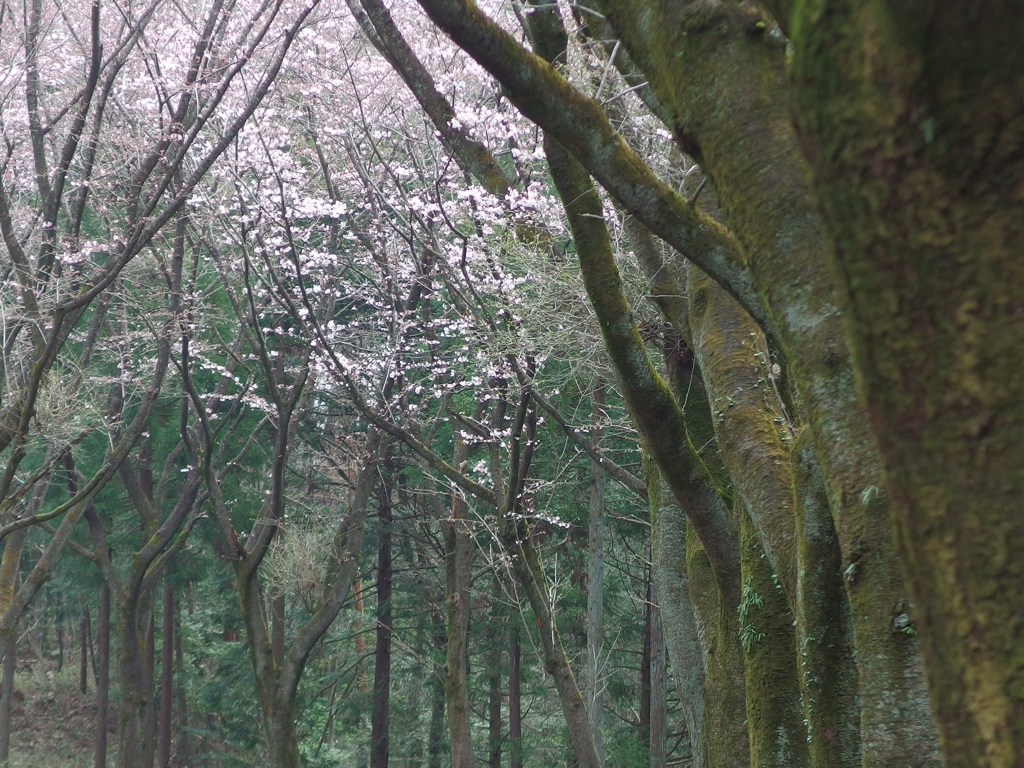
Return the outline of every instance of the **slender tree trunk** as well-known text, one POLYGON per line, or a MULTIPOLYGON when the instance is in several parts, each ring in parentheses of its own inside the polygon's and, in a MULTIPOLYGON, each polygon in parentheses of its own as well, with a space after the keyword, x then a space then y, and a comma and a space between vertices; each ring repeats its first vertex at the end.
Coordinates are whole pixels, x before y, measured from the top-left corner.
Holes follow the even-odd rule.
POLYGON ((499 531, 502 544, 509 558, 513 576, 527 597, 537 626, 544 667, 550 676, 557 692, 567 728, 570 747, 581 768, 601 768, 602 764, 598 755, 586 703, 562 643, 544 569, 519 503, 529 468, 535 443, 536 417, 530 405, 530 394, 525 390, 521 396, 512 431, 513 441, 510 453, 510 486, 507 499, 499 508, 499 531))
POLYGON ((57 673, 60 674, 63 668, 65 652, 64 623, 63 606, 63 602, 58 602, 58 616, 56 630, 58 645, 58 664, 57 673))
POLYGON ((83 607, 82 616, 80 623, 80 660, 79 689, 84 695, 87 691, 88 677, 90 634, 90 619, 88 606, 83 607))
POLYGON ((175 764, 180 768, 188 768, 190 758, 191 738, 189 734, 187 692, 183 645, 180 620, 180 606, 175 613, 174 646, 176 660, 177 684, 177 717, 176 726, 178 737, 175 753, 175 764))
POLYGON ((651 601, 649 608, 650 612, 650 693, 649 716, 649 768, 666 768, 667 732, 667 704, 666 700, 667 662, 661 616, 656 589, 652 578, 649 594, 651 601))
MULTIPOLYGON (((599 759, 604 762, 604 715, 602 670, 603 666, 604 587, 605 473, 597 462, 591 461, 589 517, 587 593, 587 643, 583 677, 583 684, 599 759)), ((603 432, 601 424, 604 417, 604 384, 592 388, 592 424, 590 432, 591 441, 598 447, 603 432)))
POLYGON ((173 700, 174 625, 175 619, 173 588, 168 574, 164 582, 161 660, 161 679, 157 767, 162 768, 169 768, 171 749, 173 700))
MULTIPOLYGON (((435 669, 431 677, 430 685, 431 693, 431 714, 428 732, 427 759, 428 768, 441 768, 444 748, 445 692, 445 683, 442 669, 435 669)), ((433 619, 436 623, 435 630, 440 627, 440 618, 435 615, 433 619)), ((439 644, 444 644, 443 633, 437 632, 439 644)))
POLYGON ((642 640, 639 711, 637 738, 642 745, 649 746, 651 739, 651 683, 652 661, 652 608, 653 592, 651 580, 648 579, 644 609, 644 623, 642 640))
POLYGON ((39 626, 39 655, 40 661, 45 662, 47 655, 47 645, 49 637, 48 629, 49 625, 48 620, 51 612, 52 596, 48 588, 44 593, 43 599, 37 602, 36 606, 37 610, 37 618, 39 626))
MULTIPOLYGON (((447 614, 446 703, 449 727, 449 741, 452 753, 452 768, 477 768, 473 749, 470 723, 471 713, 468 684, 467 641, 469 621, 469 583, 472 549, 467 520, 468 510, 467 504, 458 492, 452 495, 451 520, 444 523, 445 545, 446 599, 447 614)), ((453 464, 460 469, 464 467, 468 453, 465 443, 459 438, 456 444, 453 464)))
POLYGON ((274 662, 279 668, 283 665, 285 649, 285 624, 286 600, 283 592, 271 598, 271 639, 274 662))
POLYGON ((11 721, 14 687, 14 680, 17 664, 17 630, 16 625, 7 644, 2 667, 2 689, 0 689, 0 766, 6 768, 8 764, 11 733, 11 721))
POLYGON ((686 561, 687 529, 685 514, 667 493, 657 467, 645 451, 642 458, 644 477, 648 490, 652 524, 651 578, 655 585, 655 593, 664 596, 660 603, 665 643, 672 661, 672 670, 691 746, 692 768, 704 768, 708 764, 704 720, 704 691, 705 673, 694 610, 690 595, 686 561))
POLYGON ((805 429, 797 437, 793 448, 797 550, 797 576, 796 631, 797 665, 804 717, 807 724, 811 763, 816 768, 854 768, 861 764, 859 687, 850 611, 842 576, 842 557, 811 435, 805 429))
MULTIPOLYGON (((426 739, 419 738, 425 703, 429 698, 430 689, 428 682, 432 672, 431 664, 425 662, 429 657, 430 630, 427 625, 430 616, 421 616, 415 634, 414 657, 419 661, 412 672, 410 679, 412 689, 407 698, 408 705, 413 714, 408 721, 409 733, 415 733, 416 737, 411 739, 404 765, 422 768, 424 756, 426 752, 426 739)), ((414 567, 428 565, 417 551, 413 557, 414 567)))
POLYGON ((490 617, 493 629, 490 635, 490 669, 487 676, 487 768, 502 768, 502 654, 501 637, 506 625, 500 612, 498 600, 501 596, 501 587, 495 584, 495 606, 490 617))
POLYGON ((98 653, 97 666, 96 689, 97 712, 94 761, 94 768, 105 768, 106 764, 107 739, 109 711, 108 703, 109 697, 109 650, 111 599, 109 587, 104 583, 100 592, 100 605, 98 621, 97 646, 98 653))
POLYGON ((392 581, 392 540, 393 518, 390 495, 390 483, 384 482, 380 484, 379 495, 378 533, 376 634, 374 679, 371 709, 371 727, 370 768, 387 768, 389 761, 389 708, 390 700, 392 608, 391 603, 392 581))
MULTIPOLYGON (((361 578, 357 578, 354 585, 354 607, 357 614, 354 628, 356 632, 355 639, 357 653, 360 658, 366 654, 366 639, 362 630, 364 625, 362 618, 364 614, 363 583, 361 578)), ((361 693, 368 694, 370 689, 364 664, 360 664, 358 673, 359 681, 359 689, 361 693)))
POLYGON ((509 718, 510 768, 523 768, 522 722, 521 695, 521 662, 520 629, 519 617, 513 617, 513 625, 510 649, 509 688, 509 718))
POLYGON ((156 706, 155 665, 155 612, 151 606, 147 611, 145 652, 144 681, 147 690, 143 724, 145 750, 143 754, 143 768, 152 768, 156 754, 157 718, 156 706))
POLYGON ((556 690, 568 730, 570 746, 581 768, 602 768, 598 757, 586 704, 561 641, 554 613, 549 602, 545 577, 539 556, 520 522, 506 519, 501 522, 504 529, 502 533, 503 542, 512 559, 512 567, 517 581, 526 593, 536 621, 545 670, 551 677, 556 690))

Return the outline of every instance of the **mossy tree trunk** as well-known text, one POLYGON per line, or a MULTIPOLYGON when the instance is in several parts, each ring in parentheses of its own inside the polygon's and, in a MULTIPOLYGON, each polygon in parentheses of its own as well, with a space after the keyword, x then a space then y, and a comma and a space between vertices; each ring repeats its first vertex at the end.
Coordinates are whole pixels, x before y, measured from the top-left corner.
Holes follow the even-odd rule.
POLYGON ((1017 3, 924 2, 908 6, 856 2, 796 3, 791 20, 800 125, 828 226, 846 325, 872 425, 885 457, 901 550, 913 587, 932 698, 950 766, 1009 766, 1024 763, 1024 520, 1024 467, 1019 450, 1024 438, 1024 264, 1020 255, 1024 216, 1024 22, 1017 3))
POLYGON ((601 4, 665 108, 680 147, 694 155, 714 184, 725 221, 739 243, 743 259, 772 322, 795 385, 815 440, 843 555, 843 567, 857 570, 858 578, 846 582, 858 650, 862 752, 865 765, 936 765, 939 748, 924 693, 922 666, 915 640, 894 630, 905 618, 909 597, 887 518, 889 501, 882 463, 856 390, 852 363, 843 331, 833 280, 822 260, 830 245, 812 196, 812 176, 791 123, 783 44, 769 33, 771 22, 751 6, 737 4, 669 3, 660 0, 608 1, 601 4))
MULTIPOLYGON (((841 553, 820 479, 819 465, 808 438, 798 442, 804 447, 798 452, 790 416, 785 412, 778 388, 782 386, 778 367, 772 367, 766 341, 754 322, 725 291, 691 264, 685 270, 689 299, 689 316, 695 353, 703 374, 720 452, 785 599, 779 610, 792 610, 797 636, 795 680, 800 686, 813 766, 854 766, 859 764, 859 702, 848 605, 840 573, 841 553)), ((778 642, 791 642, 777 634, 778 642)))
POLYGON ((807 725, 812 765, 821 768, 852 768, 861 764, 859 686, 852 624, 841 572, 842 557, 811 435, 805 426, 797 433, 793 447, 794 518, 797 540, 797 598, 795 602, 797 666, 804 716, 807 725))
POLYGON ((750 764, 752 768, 796 768, 810 765, 807 735, 800 703, 793 615, 778 578, 765 554, 749 516, 744 512, 741 517, 743 591, 738 613, 739 635, 744 654, 747 728, 750 740, 750 764))
POLYGON ((681 705, 691 747, 693 768, 705 768, 709 763, 705 730, 704 701, 705 674, 694 609, 690 596, 686 560, 686 517, 678 505, 673 503, 650 456, 644 452, 644 473, 648 488, 652 530, 651 576, 660 599, 666 648, 672 661, 672 673, 681 705))
MULTIPOLYGON (((858 649, 862 754, 872 765, 927 766, 937 762, 937 739, 924 691, 920 657, 914 640, 896 631, 909 601, 886 517, 888 501, 881 461, 857 395, 832 283, 821 261, 828 244, 811 193, 811 175, 791 127, 783 44, 771 31, 771 24, 752 5, 723 3, 606 2, 603 7, 633 58, 643 68, 672 122, 679 145, 698 159, 716 187, 730 231, 700 213, 660 182, 612 129, 598 104, 575 91, 555 70, 532 57, 466 0, 419 0, 429 15, 504 84, 517 107, 567 147, 629 211, 713 276, 753 315, 768 335, 772 349, 785 351, 812 430, 838 530, 844 568, 854 567, 860 578, 846 582, 858 649)), ((728 581, 736 584, 722 537, 723 528, 696 517, 697 528, 717 573, 730 570, 728 581)), ((663 401, 655 386, 642 395, 650 407, 636 414, 642 430, 664 434, 678 423, 657 405, 663 401), (643 417, 657 413, 658 419, 642 424, 643 417)), ((626 325, 609 322, 602 327, 612 356, 625 339, 626 325)), ((645 371, 634 370, 627 386, 651 379, 645 371)), ((670 486, 686 474, 667 470, 670 486)))
POLYGON ((719 592, 714 587, 715 579, 708 557, 692 526, 688 522, 686 540, 689 587, 704 663, 704 719, 705 743, 703 748, 708 757, 707 768, 731 768, 750 765, 750 748, 746 714, 744 668, 737 616, 738 603, 724 605, 719 592))

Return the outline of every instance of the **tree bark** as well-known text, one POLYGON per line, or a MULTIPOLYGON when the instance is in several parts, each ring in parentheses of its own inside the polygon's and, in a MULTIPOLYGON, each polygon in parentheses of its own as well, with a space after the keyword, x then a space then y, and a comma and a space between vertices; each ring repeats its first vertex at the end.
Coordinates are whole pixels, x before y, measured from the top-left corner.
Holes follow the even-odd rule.
POLYGON ((664 597, 660 602, 666 646, 672 661, 672 670, 691 746, 693 768, 705 768, 709 763, 705 730, 704 699, 705 671, 687 573, 687 528, 685 514, 670 498, 664 489, 658 470, 648 455, 643 454, 644 474, 648 489, 652 523, 651 577, 656 593, 664 597))
POLYGON ((807 725, 812 765, 818 768, 854 768, 861 765, 859 688, 855 646, 849 604, 843 584, 840 547, 829 510, 827 496, 811 434, 804 428, 794 440, 794 486, 797 491, 794 506, 797 540, 797 574, 796 633, 798 671, 804 717, 807 725))
POLYGON ((814 208, 810 171, 792 126, 784 48, 773 36, 755 32, 770 26, 749 6, 721 4, 698 14, 697 7, 652 0, 637 4, 608 0, 600 4, 667 111, 678 143, 697 158, 715 186, 725 220, 737 237, 753 283, 765 304, 812 429, 843 554, 843 568, 859 571, 858 579, 846 581, 858 651, 863 765, 932 766, 939 760, 936 735, 926 706, 920 658, 912 638, 893 632, 893 623, 907 603, 907 588, 887 520, 889 500, 881 459, 871 434, 869 416, 858 399, 849 348, 845 342, 835 283, 821 258, 831 250, 820 218, 814 208))
POLYGON ((88 678, 89 652, 91 641, 90 620, 88 606, 84 606, 82 613, 82 617, 80 621, 80 655, 79 686, 80 692, 84 694, 87 692, 88 678))
POLYGON ((2 665, 2 689, 0 689, 0 766, 7 767, 9 757, 11 733, 11 721, 14 687, 14 679, 17 666, 17 633, 16 628, 8 642, 2 665))
POLYGON ((799 690, 793 616, 777 577, 772 570, 748 515, 744 513, 741 522, 744 572, 743 593, 738 615, 740 640, 744 654, 746 704, 745 709, 750 745, 750 765, 759 768, 799 768, 809 766, 810 761, 799 690))
MULTIPOLYGON (((447 652, 445 668, 445 690, 453 768, 475 768, 476 761, 473 749, 470 723, 471 713, 468 684, 467 641, 469 618, 469 574, 472 546, 466 519, 468 507, 457 490, 451 497, 451 521, 444 522, 447 624, 446 622, 447 652)), ((456 468, 463 469, 468 453, 463 441, 457 438, 456 453, 453 464, 456 468)))
MULTIPOLYGON (((856 690, 857 671, 852 653, 848 604, 840 575, 841 554, 824 495, 815 496, 814 489, 822 486, 808 434, 799 455, 777 389, 783 384, 770 367, 768 350, 760 330, 732 298, 700 271, 690 265, 685 269, 693 344, 712 408, 714 430, 722 457, 730 475, 781 593, 774 588, 763 594, 778 607, 766 613, 776 632, 771 641, 793 646, 784 626, 775 627, 774 616, 792 611, 800 640, 796 678, 800 682, 806 722, 815 766, 844 765, 850 768, 859 764, 859 697, 856 690), (803 472, 796 471, 798 461, 808 465, 803 472)), ((779 703, 768 707, 785 719, 791 704, 776 698, 788 684, 780 678, 763 689, 779 703)), ((798 722, 784 721, 792 744, 803 741, 798 722)), ((795 653, 779 646, 769 664, 778 666, 795 653)), ((748 723, 761 723, 770 742, 775 728, 748 714, 748 723)), ((754 752, 777 755, 784 762, 796 756, 760 747, 754 752)), ((764 646, 757 643, 758 652, 764 655, 764 646)))
POLYGON ((136 768, 146 766, 146 756, 152 756, 148 736, 147 720, 153 692, 150 679, 147 673, 147 641, 148 610, 139 610, 138 603, 128 601, 123 594, 118 594, 116 636, 117 658, 120 696, 117 720, 117 735, 118 743, 117 760, 119 768, 136 768))
POLYGON ((392 540, 393 518, 390 495, 390 482, 382 482, 379 488, 377 577, 376 582, 377 603, 374 681, 371 702, 371 727, 370 768, 387 768, 389 760, 389 706, 390 700, 392 609, 391 601, 392 583, 392 540))
POLYGON ((176 726, 178 737, 175 753, 175 763, 178 768, 185 768, 189 765, 191 749, 191 738, 189 733, 187 689, 179 606, 175 613, 174 644, 176 674, 177 672, 177 711, 176 726))
POLYGON ((57 674, 61 673, 63 668, 65 657, 64 615, 64 606, 62 600, 58 600, 58 615, 56 625, 56 631, 58 646, 58 661, 57 674))
POLYGON ((648 578, 644 604, 644 619, 641 654, 639 707, 637 736, 639 743, 649 750, 651 738, 651 684, 652 662, 652 618, 651 614, 652 600, 652 584, 648 578))
POLYGON ((509 676, 509 738, 510 768, 524 768, 522 737, 521 664, 520 629, 518 617, 513 617, 513 624, 509 655, 510 659, 509 676))
POLYGON ((871 426, 882 447, 901 553, 910 576, 918 618, 904 606, 893 607, 889 630, 898 640, 918 631, 928 665, 931 696, 949 766, 1011 766, 1024 762, 1024 655, 1021 651, 1020 617, 1024 612, 1024 534, 1020 448, 1024 431, 1021 339, 1024 335, 1024 267, 1020 258, 1024 180, 1023 20, 1015 3, 926 2, 913 8, 841 2, 795 5, 793 63, 801 132, 833 246, 828 253, 839 282, 843 314, 871 426))
POLYGON ((285 623, 286 601, 284 592, 273 596, 271 603, 271 636, 272 652, 275 663, 280 667, 284 664, 285 644, 285 623))
POLYGON ((168 574, 164 580, 161 653, 161 676, 158 745, 157 768, 169 768, 171 750, 173 701, 175 620, 174 599, 174 591, 168 574))
MULTIPOLYGON (((604 762, 604 727, 603 676, 604 580, 605 478, 604 471, 597 462, 591 461, 588 544, 586 652, 582 683, 586 696, 599 759, 604 762)), ((604 417, 604 383, 591 388, 592 422, 590 437, 595 446, 599 446, 603 430, 601 424, 604 417)))
POLYGON ((98 617, 96 691, 97 713, 94 758, 94 768, 105 768, 106 760, 109 706, 109 664, 111 596, 109 586, 105 584, 101 587, 99 613, 98 617))
POLYGON ((143 755, 143 768, 152 768, 156 756, 157 724, 155 673, 156 668, 155 645, 155 614, 151 600, 147 611, 148 615, 145 632, 144 683, 147 689, 147 704, 145 709, 143 726, 145 735, 144 737, 145 751, 143 755))
POLYGON ((686 535, 688 581, 704 666, 703 708, 704 716, 704 751, 708 756, 707 768, 730 768, 750 765, 750 747, 746 716, 744 667, 736 606, 722 604, 721 596, 714 587, 715 581, 710 562, 692 527, 688 523, 686 535))
POLYGON ((650 634, 649 713, 649 740, 648 744, 649 768, 666 768, 667 748, 667 712, 666 689, 667 662, 661 616, 656 589, 652 579, 650 580, 649 599, 650 634))
MULTIPOLYGON (((430 677, 431 703, 431 713, 428 733, 427 756, 427 768, 441 768, 444 745, 444 730, 446 689, 444 675, 444 669, 432 664, 434 668, 430 677)), ((441 620, 437 613, 432 611, 432 621, 434 625, 436 642, 439 647, 446 647, 446 641, 441 626, 441 620)))
MULTIPOLYGON (((498 643, 498 637, 491 636, 492 645, 490 659, 488 703, 488 733, 489 751, 488 768, 501 768, 502 762, 502 728, 501 705, 502 700, 501 679, 501 647, 498 643)), ((496 629, 502 625, 496 616, 494 622, 496 629)))

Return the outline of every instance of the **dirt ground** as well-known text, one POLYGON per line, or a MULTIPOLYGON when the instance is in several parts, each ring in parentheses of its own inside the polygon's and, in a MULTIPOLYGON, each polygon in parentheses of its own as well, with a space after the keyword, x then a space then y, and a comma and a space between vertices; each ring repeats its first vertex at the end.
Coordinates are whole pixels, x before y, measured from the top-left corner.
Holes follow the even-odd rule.
MULTIPOLYGON (((45 665, 37 661, 20 663, 15 678, 9 768, 93 768, 96 713, 94 682, 90 673, 87 694, 82 694, 79 689, 79 672, 77 664, 66 663, 59 674, 55 664, 48 660, 45 665)), ((110 751, 115 737, 112 730, 108 736, 108 764, 113 764, 110 751)), ((112 715, 108 721, 114 725, 112 715)))

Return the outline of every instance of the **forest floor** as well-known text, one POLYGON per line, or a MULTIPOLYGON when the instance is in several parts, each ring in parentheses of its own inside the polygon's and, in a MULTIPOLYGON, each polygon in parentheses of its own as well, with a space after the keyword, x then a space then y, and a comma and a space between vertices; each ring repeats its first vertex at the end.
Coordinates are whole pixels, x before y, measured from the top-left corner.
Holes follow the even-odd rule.
MULTIPOLYGON (((58 674, 56 662, 42 663, 36 660, 19 661, 15 679, 9 768, 92 768, 94 756, 96 709, 94 682, 90 673, 88 691, 85 695, 79 689, 79 670, 77 664, 66 663, 58 674)), ((110 750, 116 739, 112 729, 108 736, 108 764, 112 763, 110 750)), ((109 723, 115 724, 112 707, 109 723)))

